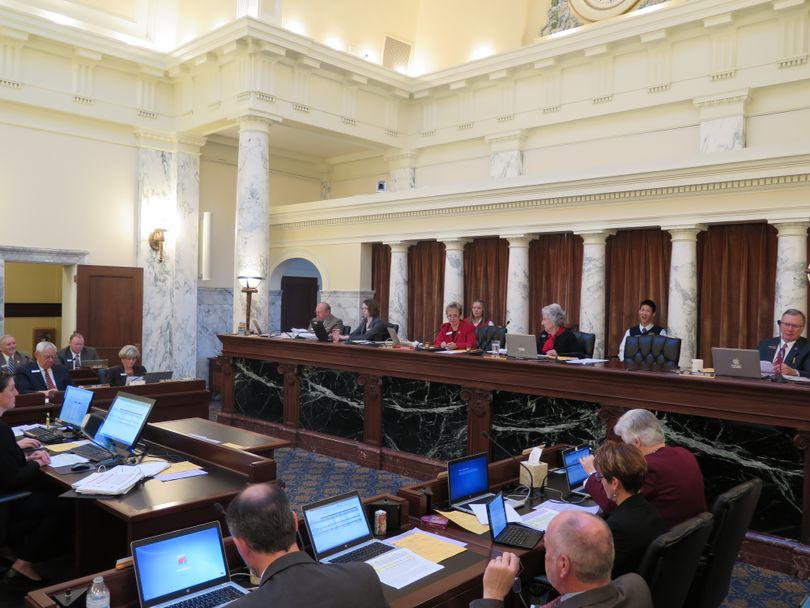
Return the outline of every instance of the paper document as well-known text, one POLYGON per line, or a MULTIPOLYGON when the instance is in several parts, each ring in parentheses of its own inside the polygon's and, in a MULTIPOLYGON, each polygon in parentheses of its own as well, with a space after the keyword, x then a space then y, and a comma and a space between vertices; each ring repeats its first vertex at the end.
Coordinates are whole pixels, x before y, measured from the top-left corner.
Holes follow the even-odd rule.
POLYGON ((599 363, 604 363, 608 361, 607 359, 593 358, 584 358, 582 359, 569 359, 571 360, 566 359, 567 364, 568 363, 581 365, 585 365, 599 363))
MULTIPOLYGON (((480 523, 487 526, 489 525, 487 513, 486 504, 471 504, 470 507, 480 523)), ((522 520, 520 516, 511 505, 505 503, 505 507, 507 518, 507 522, 519 522, 522 520)))
POLYGON ((489 531, 489 526, 481 524, 474 515, 454 510, 448 511, 441 511, 437 510, 438 513, 465 529, 475 534, 481 534, 489 531))
POLYGON ((146 462, 142 462, 138 465, 144 478, 153 477, 159 473, 167 469, 171 466, 167 461, 161 460, 151 460, 146 462))
POLYGON ((559 514, 559 511, 547 508, 542 506, 526 514, 522 518, 522 523, 530 527, 540 531, 545 531, 551 520, 559 514))
POLYGON ((407 549, 399 548, 385 553, 367 562, 377 573, 382 583, 397 589, 401 588, 442 569, 441 565, 430 562, 407 549))
POLYGON ((45 446, 50 452, 57 453, 68 452, 73 449, 81 445, 89 443, 89 440, 82 440, 73 442, 57 444, 53 444, 45 446))
POLYGON ((414 533, 400 536, 397 540, 389 539, 389 542, 401 548, 409 549, 418 555, 427 560, 434 563, 439 563, 453 556, 463 552, 465 548, 456 544, 448 542, 443 538, 437 535, 426 533, 417 529, 414 533))
POLYGON ((761 373, 769 375, 774 375, 774 370, 773 363, 770 361, 760 361, 760 369, 761 373))
POLYGON ((62 453, 64 454, 59 454, 52 457, 50 466, 54 468, 89 462, 88 458, 69 453, 62 453))
POLYGON ((139 466, 119 465, 107 471, 94 473, 73 484, 74 491, 79 494, 93 494, 113 496, 125 494, 144 477, 139 466))
POLYGON ((168 468, 161 473, 161 475, 168 475, 186 471, 199 469, 203 468, 199 465, 188 461, 182 461, 180 462, 172 463, 168 468))
POLYGON ((783 378, 789 382, 802 383, 810 382, 810 378, 799 376, 790 376, 784 375, 783 378))
POLYGON ((207 472, 201 469, 196 469, 194 470, 190 470, 173 473, 163 474, 157 476, 154 478, 162 482, 174 481, 174 480, 187 478, 209 474, 207 472))
POLYGON ((600 509, 598 505, 589 506, 585 506, 554 500, 549 500, 544 502, 534 509, 548 508, 559 512, 570 511, 578 511, 587 512, 596 515, 600 509))

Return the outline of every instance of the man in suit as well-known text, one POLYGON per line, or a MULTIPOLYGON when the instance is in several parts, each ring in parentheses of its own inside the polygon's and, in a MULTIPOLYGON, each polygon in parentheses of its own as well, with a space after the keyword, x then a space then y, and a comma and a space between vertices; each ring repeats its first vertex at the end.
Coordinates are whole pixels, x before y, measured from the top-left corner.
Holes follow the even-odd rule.
POLYGON ((639 324, 628 329, 625 333, 620 344, 618 356, 620 361, 624 359, 624 354, 625 344, 628 337, 641 335, 652 334, 667 336, 667 332, 665 328, 657 325, 655 322, 655 318, 657 307, 654 301, 648 299, 641 301, 638 312, 639 324))
POLYGON ((335 317, 331 312, 331 306, 325 302, 321 302, 316 306, 315 313, 315 318, 313 318, 310 324, 310 329, 312 329, 314 323, 320 321, 326 330, 327 334, 332 334, 333 331, 341 332, 343 328, 343 324, 342 319, 335 317))
POLYGON ((81 367, 82 361, 98 360, 99 358, 95 349, 91 347, 86 347, 83 335, 78 332, 74 332, 69 339, 69 345, 58 352, 59 363, 69 369, 77 369, 81 367))
POLYGON ((783 314, 779 322, 780 336, 761 341, 758 346, 761 361, 772 362, 776 375, 810 377, 810 343, 801 335, 806 323, 806 318, 803 312, 796 309, 788 309, 783 314))
POLYGON ((21 394, 41 392, 50 397, 55 391, 63 391, 67 385, 71 383, 68 370, 64 366, 54 363, 57 359, 57 350, 55 344, 44 341, 37 344, 35 351, 35 362, 26 364, 16 370, 15 379, 15 386, 21 394))
POLYGON ((30 361, 30 358, 24 353, 16 349, 16 339, 10 335, 2 335, 0 338, 0 353, 2 353, 2 358, 0 361, 4 370, 11 374, 16 373, 17 368, 24 365, 30 361))
MULTIPOLYGON (((557 515, 548 526, 544 537, 546 575, 552 585, 560 594, 559 601, 555 600, 553 605, 562 608, 653 608, 650 591, 645 581, 638 574, 630 573, 611 581, 614 552, 612 536, 604 520, 588 513, 569 511, 557 515)), ((502 608, 504 598, 511 588, 519 569, 519 560, 512 554, 506 553, 491 561, 484 574, 483 583, 484 590, 483 599, 472 601, 470 608, 502 608)))
POLYGON ((227 511, 227 523, 235 544, 244 561, 255 575, 261 577, 258 589, 228 605, 234 608, 290 608, 302 606, 369 608, 387 608, 381 584, 375 570, 367 563, 319 564, 298 548, 296 540, 298 521, 282 489, 273 484, 256 484, 246 488, 229 504, 227 511))

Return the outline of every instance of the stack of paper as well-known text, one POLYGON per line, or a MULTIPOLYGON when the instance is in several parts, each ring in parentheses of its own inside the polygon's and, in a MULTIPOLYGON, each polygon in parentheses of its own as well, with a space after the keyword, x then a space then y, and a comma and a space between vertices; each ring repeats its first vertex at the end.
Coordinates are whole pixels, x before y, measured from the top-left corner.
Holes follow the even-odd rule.
POLYGON ((161 461, 157 461, 136 465, 119 465, 107 471, 94 473, 73 484, 73 488, 76 493, 113 496, 125 494, 141 480, 154 475, 169 466, 167 462, 161 461))

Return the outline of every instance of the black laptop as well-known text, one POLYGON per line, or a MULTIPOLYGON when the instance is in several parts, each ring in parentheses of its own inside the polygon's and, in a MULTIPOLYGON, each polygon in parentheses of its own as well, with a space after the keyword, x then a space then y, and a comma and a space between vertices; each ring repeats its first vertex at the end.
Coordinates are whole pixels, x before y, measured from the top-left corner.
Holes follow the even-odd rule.
POLYGON ((508 522, 504 499, 502 493, 498 493, 486 506, 492 542, 505 545, 527 549, 533 549, 543 536, 542 532, 521 524, 508 522))

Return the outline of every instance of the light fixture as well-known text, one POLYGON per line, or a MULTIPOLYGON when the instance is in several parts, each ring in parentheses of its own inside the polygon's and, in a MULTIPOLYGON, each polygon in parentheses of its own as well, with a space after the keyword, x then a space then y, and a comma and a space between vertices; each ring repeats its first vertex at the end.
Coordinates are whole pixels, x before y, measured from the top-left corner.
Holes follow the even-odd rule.
POLYGON ((159 261, 161 264, 164 260, 163 251, 165 239, 165 229, 156 227, 148 237, 148 242, 152 250, 159 252, 159 261))
POLYGON ((258 292, 258 286, 264 278, 254 275, 241 275, 237 277, 241 286, 241 290, 246 296, 246 311, 245 334, 249 336, 250 332, 251 306, 252 295, 258 292))

